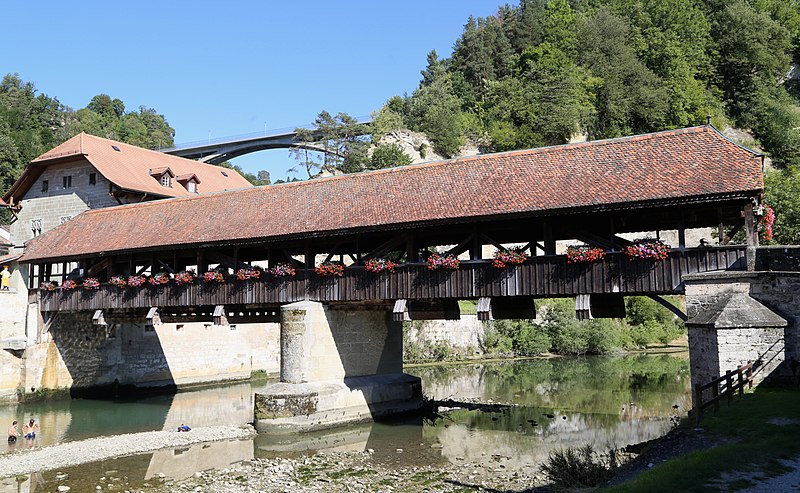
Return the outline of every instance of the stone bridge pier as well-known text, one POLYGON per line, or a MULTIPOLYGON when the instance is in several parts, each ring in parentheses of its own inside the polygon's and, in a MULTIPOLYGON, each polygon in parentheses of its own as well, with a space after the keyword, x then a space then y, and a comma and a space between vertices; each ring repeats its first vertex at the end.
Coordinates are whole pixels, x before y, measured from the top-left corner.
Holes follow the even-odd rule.
POLYGON ((302 301, 282 306, 280 335, 281 355, 280 382, 272 385, 255 395, 255 418, 257 430, 273 432, 309 431, 328 428, 348 423, 369 421, 382 416, 418 410, 422 404, 421 383, 419 378, 403 373, 402 346, 402 322, 392 320, 391 307, 380 305, 330 304, 308 301, 302 301))
POLYGON ((684 277, 687 308, 691 374, 692 384, 704 384, 748 362, 753 362, 755 383, 796 387, 800 381, 800 272, 729 271, 689 275, 684 277))

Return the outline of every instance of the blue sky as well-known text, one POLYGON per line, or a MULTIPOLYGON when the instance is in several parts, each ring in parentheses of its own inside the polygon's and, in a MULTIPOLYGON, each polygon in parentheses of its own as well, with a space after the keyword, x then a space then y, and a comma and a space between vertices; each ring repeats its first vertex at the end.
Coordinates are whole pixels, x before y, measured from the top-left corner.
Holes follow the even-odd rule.
MULTIPOLYGON (((175 143, 249 133, 310 123, 321 110, 364 116, 381 107, 388 98, 415 90, 429 50, 436 49, 440 56, 448 56, 469 15, 486 16, 495 13, 502 0, 408 0, 401 2, 361 1, 227 1, 60 1, 16 2, 3 4, 3 28, 0 32, 0 69, 3 74, 16 72, 43 92, 74 108, 84 107, 94 95, 104 93, 124 101, 128 110, 146 105, 165 115, 176 132, 175 143)), ((252 172, 266 168, 274 179, 285 177, 287 169, 295 164, 286 151, 276 150, 244 156, 232 162, 252 172)))

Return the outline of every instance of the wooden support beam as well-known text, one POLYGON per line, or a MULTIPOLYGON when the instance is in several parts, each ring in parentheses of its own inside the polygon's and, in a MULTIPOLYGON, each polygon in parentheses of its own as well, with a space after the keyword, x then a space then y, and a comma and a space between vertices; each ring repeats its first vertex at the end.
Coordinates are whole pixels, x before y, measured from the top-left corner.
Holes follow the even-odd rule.
POLYGON ((468 236, 458 244, 444 253, 444 255, 452 255, 457 256, 470 248, 470 245, 473 241, 474 234, 471 234, 468 236))
POLYGON ((688 320, 688 315, 679 309, 679 308, 668 301, 661 296, 651 294, 647 296, 657 302, 661 305, 666 308, 678 317, 684 322, 688 320))
POLYGON ((408 236, 406 233, 385 242, 367 254, 360 257, 360 264, 374 258, 382 257, 392 250, 408 244, 408 236))
POLYGON ((413 232, 409 232, 406 236, 406 261, 409 263, 415 263, 419 261, 419 250, 417 242, 416 236, 413 232))
POLYGON ((553 230, 552 226, 549 221, 545 220, 543 223, 543 232, 544 254, 547 255, 556 255, 556 242, 553 234, 553 230))
POLYGON ((686 246, 686 240, 685 229, 686 231, 684 213, 685 212, 681 211, 679 220, 678 229, 678 248, 681 250, 685 250, 686 246))
POLYGON ((100 271, 106 270, 110 267, 112 263, 112 259, 107 257, 99 261, 87 269, 86 274, 87 277, 93 277, 97 275, 100 271))
POLYGON ((247 268, 251 267, 248 264, 238 261, 234 258, 223 254, 217 251, 208 249, 205 254, 206 258, 212 262, 215 262, 226 267, 233 269, 234 271, 241 268, 247 268))

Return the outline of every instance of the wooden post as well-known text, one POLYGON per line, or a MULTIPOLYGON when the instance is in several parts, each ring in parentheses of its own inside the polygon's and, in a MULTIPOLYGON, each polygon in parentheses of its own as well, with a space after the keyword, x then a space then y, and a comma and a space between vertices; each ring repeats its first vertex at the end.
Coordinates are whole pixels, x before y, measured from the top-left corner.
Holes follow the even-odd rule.
POLYGON ((720 246, 728 244, 728 240, 725 235, 725 231, 723 219, 722 209, 718 207, 717 211, 718 217, 718 241, 720 246))
POLYGON ((732 378, 732 374, 731 370, 726 370, 726 383, 727 403, 729 407, 733 397, 732 378))
POLYGON ((756 249, 759 245, 758 237, 757 224, 755 218, 753 204, 751 203, 745 205, 743 210, 745 221, 745 230, 747 242, 747 271, 755 271, 755 257, 756 249))
POLYGON ((406 258, 408 263, 416 263, 419 259, 419 249, 417 245, 416 236, 413 232, 406 232, 406 258))
POLYGON ((737 372, 738 380, 738 387, 739 395, 740 397, 744 395, 744 385, 742 373, 743 373, 742 368, 740 367, 737 372))
POLYGON ((553 229, 548 220, 543 221, 543 234, 545 251, 544 254, 547 255, 556 255, 556 243, 553 234, 553 229))
POLYGON ((678 241, 680 250, 685 250, 686 247, 685 224, 684 214, 682 210, 679 221, 678 232, 678 241))
POLYGON ((480 233, 476 227, 473 232, 473 236, 470 251, 470 260, 482 260, 482 246, 481 237, 480 233))

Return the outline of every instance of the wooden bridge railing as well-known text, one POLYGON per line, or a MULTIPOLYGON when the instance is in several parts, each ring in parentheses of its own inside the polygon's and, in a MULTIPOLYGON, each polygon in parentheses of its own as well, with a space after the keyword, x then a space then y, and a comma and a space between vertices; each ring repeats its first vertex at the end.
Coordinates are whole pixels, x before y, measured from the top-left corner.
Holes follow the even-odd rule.
POLYGON ((674 294, 682 291, 681 279, 684 274, 739 268, 743 265, 744 246, 736 246, 675 251, 664 261, 629 260, 621 253, 609 253, 604 261, 568 264, 565 256, 543 256, 530 258, 524 264, 506 269, 497 269, 488 261, 463 262, 458 270, 428 270, 424 264, 408 264, 398 267, 396 272, 375 274, 358 267, 347 267, 342 277, 322 277, 311 271, 298 271, 294 278, 277 278, 270 276, 258 281, 229 281, 225 283, 152 286, 120 289, 103 283, 98 290, 39 291, 40 308, 43 312, 153 307, 227 305, 276 305, 302 300, 351 302, 360 301, 390 301, 398 299, 476 299, 482 297, 529 296, 538 297, 567 297, 583 294, 618 293, 625 294, 674 294))
POLYGON ((727 398, 727 405, 731 404, 734 394, 738 391, 740 396, 744 394, 744 387, 752 388, 753 378, 753 364, 749 363, 738 367, 735 371, 727 370, 725 375, 716 378, 705 384, 695 384, 694 393, 694 401, 693 412, 695 415, 697 425, 701 422, 704 410, 713 405, 715 413, 719 408, 719 403, 723 398, 727 398), (704 402, 703 397, 704 392, 710 388, 712 394, 710 399, 704 402))

